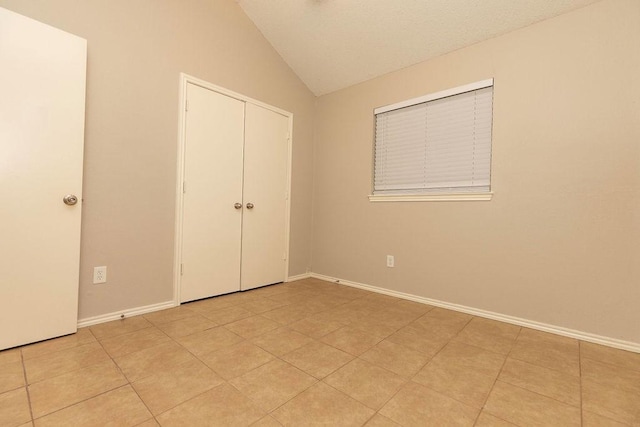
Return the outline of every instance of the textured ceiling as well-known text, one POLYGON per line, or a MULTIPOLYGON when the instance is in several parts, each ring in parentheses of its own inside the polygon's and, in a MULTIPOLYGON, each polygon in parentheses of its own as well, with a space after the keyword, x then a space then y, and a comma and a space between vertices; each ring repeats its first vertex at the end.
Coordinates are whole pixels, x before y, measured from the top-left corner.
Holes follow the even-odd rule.
POLYGON ((316 95, 322 95, 490 38, 598 1, 594 0, 236 0, 250 18, 294 71, 316 95))

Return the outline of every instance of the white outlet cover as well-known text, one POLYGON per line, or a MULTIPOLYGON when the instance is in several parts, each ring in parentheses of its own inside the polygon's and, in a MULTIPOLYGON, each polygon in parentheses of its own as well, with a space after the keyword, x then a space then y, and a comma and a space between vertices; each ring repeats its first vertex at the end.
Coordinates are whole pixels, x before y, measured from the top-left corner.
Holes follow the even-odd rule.
POLYGON ((107 267, 105 266, 100 266, 98 267, 94 267, 93 278, 93 284, 97 284, 106 283, 107 279, 107 267))

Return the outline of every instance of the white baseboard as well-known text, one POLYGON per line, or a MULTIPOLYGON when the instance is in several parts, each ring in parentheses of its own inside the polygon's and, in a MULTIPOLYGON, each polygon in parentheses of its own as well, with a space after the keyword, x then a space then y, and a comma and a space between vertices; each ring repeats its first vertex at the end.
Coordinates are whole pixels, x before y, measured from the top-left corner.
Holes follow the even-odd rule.
POLYGON ((633 352, 640 353, 640 343, 631 342, 575 330, 516 317, 470 307, 427 298, 350 281, 314 273, 310 273, 310 277, 366 290, 399 298, 444 308, 490 319, 538 330, 597 344, 603 345, 633 352))
POLYGON ((110 321, 148 313, 174 307, 178 305, 173 300, 164 302, 120 311, 97 316, 81 319, 78 320, 78 328, 90 326, 110 321))
POLYGON ((293 276, 288 276, 285 282, 290 282, 304 279, 312 277, 312 273, 306 273, 302 274, 293 276))

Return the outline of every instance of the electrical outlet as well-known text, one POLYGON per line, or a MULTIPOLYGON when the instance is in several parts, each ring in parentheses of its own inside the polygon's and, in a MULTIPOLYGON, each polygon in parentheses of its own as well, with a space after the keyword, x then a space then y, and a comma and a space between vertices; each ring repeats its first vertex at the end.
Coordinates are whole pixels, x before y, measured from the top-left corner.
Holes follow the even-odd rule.
POLYGON ((395 266, 395 260, 393 255, 387 255, 387 262, 386 266, 391 268, 395 266))
POLYGON ((98 267, 94 267, 93 278, 93 284, 97 284, 106 283, 107 279, 107 267, 105 266, 100 266, 98 267))

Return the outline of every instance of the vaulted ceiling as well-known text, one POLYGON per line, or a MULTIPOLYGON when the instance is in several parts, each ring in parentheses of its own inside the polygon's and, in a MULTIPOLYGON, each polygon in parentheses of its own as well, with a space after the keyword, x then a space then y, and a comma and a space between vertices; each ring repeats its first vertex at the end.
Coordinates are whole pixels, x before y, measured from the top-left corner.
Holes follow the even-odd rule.
POLYGON ((593 3, 599 0, 236 0, 250 18, 294 71, 316 95, 322 95, 426 60, 572 10, 593 3))

